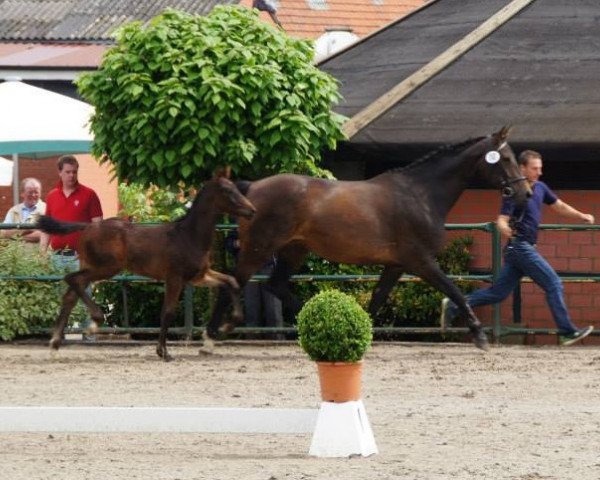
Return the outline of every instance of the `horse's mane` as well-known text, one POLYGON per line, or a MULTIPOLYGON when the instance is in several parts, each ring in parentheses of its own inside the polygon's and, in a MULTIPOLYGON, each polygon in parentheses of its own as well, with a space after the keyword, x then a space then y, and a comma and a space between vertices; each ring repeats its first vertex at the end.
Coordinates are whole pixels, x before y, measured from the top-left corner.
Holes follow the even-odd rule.
POLYGON ((180 225, 183 221, 189 217, 202 196, 204 195, 205 191, 205 184, 201 189, 201 190, 197 192, 191 204, 184 214, 171 222, 172 224, 180 225))
POLYGON ((409 170, 418 166, 432 159, 440 156, 445 153, 449 153, 465 149, 486 138, 485 136, 481 137, 471 138, 462 142, 451 144, 445 144, 427 153, 421 157, 407 165, 390 169, 389 172, 395 173, 409 170))

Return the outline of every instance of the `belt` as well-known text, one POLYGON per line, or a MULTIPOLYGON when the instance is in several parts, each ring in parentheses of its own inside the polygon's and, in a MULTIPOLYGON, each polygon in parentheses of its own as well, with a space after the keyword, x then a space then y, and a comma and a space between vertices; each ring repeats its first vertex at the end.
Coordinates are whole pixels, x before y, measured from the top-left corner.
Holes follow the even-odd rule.
POLYGON ((536 244, 524 239, 520 238, 511 237, 508 241, 509 244, 514 243, 526 243, 534 247, 536 246, 536 244))
POLYGON ((64 256, 76 256, 77 254, 76 250, 69 249, 65 249, 54 252, 54 254, 64 256))

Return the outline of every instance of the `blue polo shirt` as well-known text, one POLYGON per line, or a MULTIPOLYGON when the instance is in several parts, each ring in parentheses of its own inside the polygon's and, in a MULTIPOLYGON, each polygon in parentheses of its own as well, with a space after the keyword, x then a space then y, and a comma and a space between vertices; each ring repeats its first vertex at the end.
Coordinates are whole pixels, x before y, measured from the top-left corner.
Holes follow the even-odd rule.
POLYGON ((538 229, 541 221, 541 214, 542 204, 551 205, 555 203, 558 199, 555 193, 542 181, 536 181, 532 187, 533 193, 524 208, 524 212, 520 221, 522 209, 516 208, 512 199, 503 199, 500 213, 511 217, 511 223, 516 231, 516 238, 526 241, 533 245, 537 242, 538 229))

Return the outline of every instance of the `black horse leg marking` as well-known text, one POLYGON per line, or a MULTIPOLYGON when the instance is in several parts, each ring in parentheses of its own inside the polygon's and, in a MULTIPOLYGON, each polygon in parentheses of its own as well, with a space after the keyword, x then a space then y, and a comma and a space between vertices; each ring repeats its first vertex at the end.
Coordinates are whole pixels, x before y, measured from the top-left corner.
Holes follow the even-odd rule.
POLYGON ((401 268, 393 266, 387 266, 382 273, 378 282, 374 290, 369 304, 368 311, 372 318, 375 318, 376 314, 387 300, 391 291, 403 273, 401 268))
POLYGON ((440 268, 437 262, 432 261, 422 265, 415 273, 432 286, 442 292, 453 302, 458 306, 460 317, 466 320, 473 337, 475 346, 483 350, 488 350, 489 348, 487 337, 479 320, 475 315, 471 308, 467 305, 464 295, 462 293, 440 268))
POLYGON ((52 337, 50 341, 50 347, 56 350, 58 350, 61 344, 63 333, 67 323, 70 314, 78 299, 78 293, 70 286, 65 293, 64 293, 59 314, 55 322, 55 324, 52 337))

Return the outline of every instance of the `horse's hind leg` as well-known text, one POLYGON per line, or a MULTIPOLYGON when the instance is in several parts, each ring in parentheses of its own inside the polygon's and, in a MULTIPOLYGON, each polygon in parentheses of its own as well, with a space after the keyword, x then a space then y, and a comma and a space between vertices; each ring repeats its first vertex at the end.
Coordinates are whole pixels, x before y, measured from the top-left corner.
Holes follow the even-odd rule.
POLYGON ((94 323, 101 323, 104 319, 104 315, 101 309, 92 299, 86 290, 92 281, 109 278, 119 272, 117 271, 108 273, 100 272, 94 272, 91 270, 86 268, 76 272, 72 273, 65 276, 65 280, 71 288, 75 290, 86 306, 94 323))
MULTIPOLYGON (((191 281, 192 285, 197 286, 219 287, 219 298, 223 292, 223 294, 228 294, 233 307, 233 314, 232 314, 234 325, 226 324, 221 327, 221 330, 225 331, 229 331, 233 329, 235 324, 240 323, 243 319, 243 312, 240 300, 240 287, 236 279, 229 275, 213 270, 209 269, 202 277, 191 281)), ((216 332, 214 332, 216 337, 216 332)))
MULTIPOLYGON (((227 309, 232 302, 239 302, 239 292, 253 274, 261 268, 267 261, 269 257, 252 258, 248 261, 242 251, 239 257, 235 275, 235 279, 237 283, 238 293, 232 291, 231 286, 226 283, 218 282, 219 290, 216 302, 212 312, 211 318, 207 325, 203 336, 206 341, 214 342, 218 335, 219 330, 230 329, 234 326, 230 324, 222 325, 227 309)), ((201 284, 204 284, 205 280, 201 278, 201 284)))
POLYGON ((413 272, 429 283, 429 284, 443 293, 453 302, 457 305, 460 317, 466 320, 473 337, 474 344, 478 348, 485 350, 489 349, 488 341, 481 323, 467 303, 463 294, 445 274, 435 262, 432 261, 428 263, 424 262, 418 267, 414 269, 413 272))
POLYGON ((291 310, 296 315, 304 305, 293 293, 290 288, 289 281, 294 272, 298 270, 303 263, 307 254, 306 248, 299 244, 291 243, 277 252, 275 268, 265 286, 267 290, 280 299, 287 309, 291 310))
POLYGON ((203 336, 206 342, 208 339, 213 340, 218 336, 219 328, 227 309, 231 302, 231 297, 226 287, 224 286, 218 289, 218 293, 212 313, 203 336))
POLYGON ((58 350, 61 344, 64 331, 68 318, 78 299, 78 293, 70 286, 65 293, 64 293, 59 314, 56 320, 51 339, 49 343, 50 347, 56 350, 58 350))
POLYGON ((168 329, 173 317, 174 317, 178 301, 184 284, 181 278, 170 279, 165 282, 165 287, 164 300, 161 311, 160 324, 160 332, 156 352, 164 361, 169 361, 173 359, 168 353, 166 345, 166 340, 168 329))
POLYGON ((377 313, 386 301, 391 291, 403 273, 402 268, 391 266, 386 266, 380 277, 380 278, 372 294, 368 309, 369 313, 373 319, 377 313))

